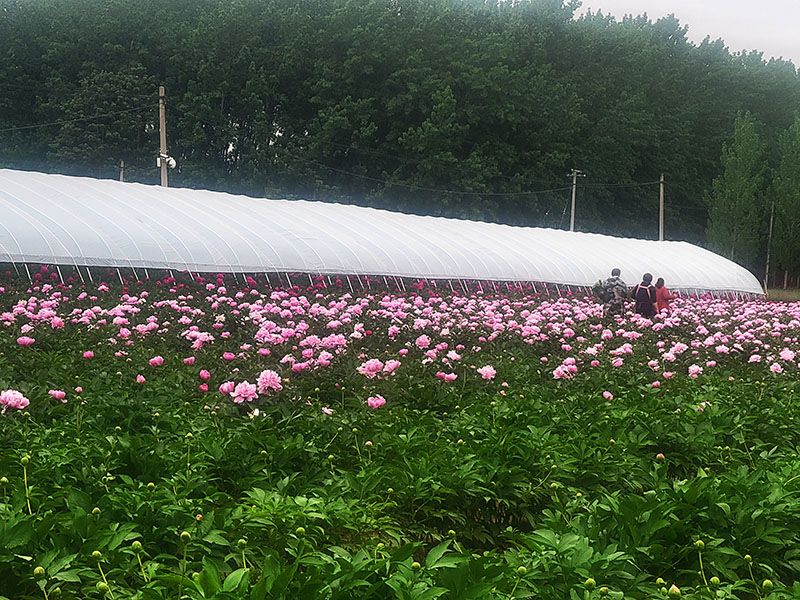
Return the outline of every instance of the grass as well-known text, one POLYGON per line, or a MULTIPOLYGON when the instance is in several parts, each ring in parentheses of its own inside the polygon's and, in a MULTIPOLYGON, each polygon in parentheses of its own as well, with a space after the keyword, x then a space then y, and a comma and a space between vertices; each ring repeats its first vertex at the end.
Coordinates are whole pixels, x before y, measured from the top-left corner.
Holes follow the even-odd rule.
POLYGON ((768 298, 771 300, 789 302, 800 301, 800 289, 795 288, 786 289, 776 288, 768 289, 768 298))

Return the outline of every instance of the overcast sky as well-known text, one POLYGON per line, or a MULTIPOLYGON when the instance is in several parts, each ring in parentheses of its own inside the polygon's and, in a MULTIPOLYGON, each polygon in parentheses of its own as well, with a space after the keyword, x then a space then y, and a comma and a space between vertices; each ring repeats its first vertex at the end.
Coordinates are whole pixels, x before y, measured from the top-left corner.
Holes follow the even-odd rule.
POLYGON ((731 51, 756 49, 763 52, 765 58, 782 57, 793 61, 795 65, 800 66, 800 0, 583 0, 581 12, 602 10, 606 14, 610 13, 620 20, 625 14, 639 14, 646 13, 651 20, 673 13, 683 25, 689 25, 688 38, 696 43, 702 41, 708 34, 712 39, 723 38, 731 51))

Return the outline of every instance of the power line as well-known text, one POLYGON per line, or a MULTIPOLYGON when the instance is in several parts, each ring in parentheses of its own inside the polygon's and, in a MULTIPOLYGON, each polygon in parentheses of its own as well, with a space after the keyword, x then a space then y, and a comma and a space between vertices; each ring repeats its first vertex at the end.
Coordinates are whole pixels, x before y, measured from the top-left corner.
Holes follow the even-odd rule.
POLYGON ((318 161, 297 156, 287 151, 283 150, 285 154, 299 161, 314 164, 331 171, 350 176, 357 177, 390 186, 403 187, 408 189, 444 193, 473 196, 498 196, 502 197, 525 196, 569 190, 570 186, 526 192, 484 192, 464 191, 438 188, 434 188, 418 185, 392 181, 373 177, 337 168, 325 164, 318 161))
POLYGON ((138 107, 116 111, 84 117, 37 124, 0 129, 0 133, 10 132, 24 130, 29 130, 78 122, 99 120, 100 119, 123 114, 153 109, 153 106, 142 106, 138 107))
MULTIPOLYGON (((298 156, 284 149, 279 150, 285 154, 296 160, 318 166, 334 172, 383 184, 389 186, 402 187, 415 190, 478 196, 498 196, 502 197, 525 196, 570 190, 572 186, 568 186, 525 192, 486 192, 464 191, 429 187, 382 179, 330 166, 317 160, 298 156)), ((660 184, 658 180, 638 183, 591 183, 583 184, 579 187, 599 189, 608 188, 626 188, 643 187, 660 184)), ((346 146, 344 145, 331 142, 335 145, 346 146)), ((392 157, 388 154, 381 153, 387 156, 392 157)))
MULTIPOLYGON (((451 162, 435 156, 422 158, 416 158, 394 154, 381 150, 370 148, 364 148, 350 144, 346 144, 329 140, 315 140, 312 141, 316 145, 328 145, 355 151, 363 154, 394 159, 404 163, 419 164, 434 161, 444 165, 450 165, 451 162)), ((507 180, 512 180, 512 177, 500 173, 496 175, 507 180)), ((478 144, 474 141, 472 145, 472 149, 478 144)), ((464 161, 456 159, 460 162, 464 161)))
POLYGON ((660 183, 657 179, 656 181, 652 181, 639 183, 584 183, 579 187, 586 188, 613 188, 636 187, 642 187, 659 184, 660 183))

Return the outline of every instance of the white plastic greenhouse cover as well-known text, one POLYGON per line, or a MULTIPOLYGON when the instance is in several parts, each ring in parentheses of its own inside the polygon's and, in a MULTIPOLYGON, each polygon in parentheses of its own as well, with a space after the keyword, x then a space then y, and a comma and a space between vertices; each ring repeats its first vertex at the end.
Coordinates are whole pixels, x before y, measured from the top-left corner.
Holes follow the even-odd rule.
POLYGON ((574 286, 590 286, 617 266, 631 285, 646 271, 665 278, 670 288, 763 294, 758 280, 744 268, 712 252, 684 242, 660 242, 539 228, 526 228, 480 222, 410 215, 354 206, 319 202, 261 199, 209 191, 159 187, 140 184, 0 169, 0 262, 171 269, 204 272, 359 274, 412 278, 542 282, 574 286))

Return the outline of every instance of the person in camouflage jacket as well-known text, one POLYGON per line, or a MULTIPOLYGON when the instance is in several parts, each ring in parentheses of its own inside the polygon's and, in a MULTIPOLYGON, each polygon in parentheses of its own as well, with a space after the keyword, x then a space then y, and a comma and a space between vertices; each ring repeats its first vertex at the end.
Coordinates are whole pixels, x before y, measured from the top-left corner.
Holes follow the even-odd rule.
POLYGON ((602 284, 600 290, 600 295, 603 302, 604 316, 613 315, 625 313, 625 303, 628 296, 628 287, 624 281, 620 277, 621 273, 620 269, 616 268, 611 271, 611 277, 605 280, 602 284))

